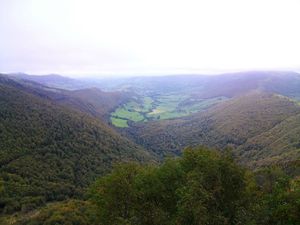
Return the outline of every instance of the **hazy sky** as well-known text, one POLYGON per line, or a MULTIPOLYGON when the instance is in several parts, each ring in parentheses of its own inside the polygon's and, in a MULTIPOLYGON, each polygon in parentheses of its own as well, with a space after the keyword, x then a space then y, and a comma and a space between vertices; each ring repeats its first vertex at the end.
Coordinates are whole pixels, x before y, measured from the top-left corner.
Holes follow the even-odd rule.
POLYGON ((130 74, 214 72, 235 70, 262 69, 300 69, 300 0, 294 0, 188 0, 48 0, 0 0, 0 72, 14 72, 19 71, 38 74, 51 73, 74 74, 130 74))

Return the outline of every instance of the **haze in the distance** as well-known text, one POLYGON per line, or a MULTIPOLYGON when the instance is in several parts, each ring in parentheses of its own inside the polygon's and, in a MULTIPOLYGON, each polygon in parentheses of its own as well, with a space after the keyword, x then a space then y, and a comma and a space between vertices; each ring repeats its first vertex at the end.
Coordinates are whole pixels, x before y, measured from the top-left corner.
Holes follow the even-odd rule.
POLYGON ((209 0, 205 1, 175 0, 112 0, 106 1, 84 0, 0 0, 0 28, 1 32, 0 51, 0 72, 24 72, 36 74, 54 73, 78 75, 89 74, 105 75, 175 73, 209 73, 240 70, 269 69, 296 70, 300 68, 300 32, 299 28, 300 14, 300 0, 209 0))

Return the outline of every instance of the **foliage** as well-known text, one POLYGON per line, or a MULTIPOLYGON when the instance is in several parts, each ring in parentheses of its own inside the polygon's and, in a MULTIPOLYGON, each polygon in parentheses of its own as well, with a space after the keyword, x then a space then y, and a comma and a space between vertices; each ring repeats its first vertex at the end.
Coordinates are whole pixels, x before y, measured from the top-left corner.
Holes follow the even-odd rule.
POLYGON ((185 150, 182 158, 168 160, 160 166, 141 166, 137 164, 121 164, 114 169, 111 174, 99 179, 91 189, 91 199, 97 206, 101 224, 144 224, 142 225, 165 224, 245 224, 251 217, 248 188, 250 184, 246 178, 247 174, 245 170, 236 165, 230 157, 222 156, 218 153, 202 147, 195 149, 190 148, 185 150), (247 213, 241 217, 243 211, 247 213))
POLYGON ((141 148, 118 134, 106 125, 93 117, 57 104, 47 98, 38 94, 38 90, 24 86, 11 80, 0 77, 0 176, 4 188, 1 194, 0 203, 0 213, 11 213, 19 211, 27 212, 50 201, 63 200, 70 197, 81 196, 85 189, 96 177, 105 173, 109 170, 113 162, 124 160, 146 161, 153 158, 141 148))
POLYGON ((258 209, 257 218, 259 224, 294 225, 299 224, 300 220, 300 180, 298 176, 298 178, 290 179, 281 169, 274 167, 270 167, 257 172, 257 178, 260 185, 258 205, 259 205, 258 209))
POLYGON ((68 225, 89 225, 98 224, 95 222, 99 219, 96 216, 95 207, 90 203, 86 201, 72 200, 56 203, 51 203, 45 207, 39 210, 32 215, 26 216, 21 217, 23 218, 18 218, 15 224, 18 225, 55 225, 59 224, 68 225))
POLYGON ((228 152, 222 154, 204 147, 196 148, 187 148, 181 158, 168 160, 160 166, 143 166, 134 163, 117 165, 110 174, 98 180, 92 187, 90 191, 90 200, 96 204, 100 224, 107 224, 164 225, 182 224, 189 225, 212 224, 219 225, 223 224, 272 225, 295 225, 300 223, 300 179, 290 179, 280 168, 272 167, 260 170, 254 174, 237 165, 233 160, 228 152))

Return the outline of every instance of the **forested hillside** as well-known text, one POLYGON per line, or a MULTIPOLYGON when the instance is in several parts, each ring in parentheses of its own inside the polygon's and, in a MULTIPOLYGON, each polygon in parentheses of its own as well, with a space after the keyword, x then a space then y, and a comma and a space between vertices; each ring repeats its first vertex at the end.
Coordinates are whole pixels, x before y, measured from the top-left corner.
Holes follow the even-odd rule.
MULTIPOLYGON (((266 164, 270 164, 275 162, 295 160, 299 160, 300 156, 300 113, 294 116, 291 116, 279 123, 269 130, 262 133, 251 138, 247 139, 246 143, 236 149, 238 155, 240 155, 243 162, 247 162, 247 158, 248 159, 251 158, 251 162, 248 162, 253 168, 266 164)), ((298 166, 300 168, 299 163, 298 166)))
POLYGON ((240 166, 234 161, 229 152, 221 153, 215 150, 202 147, 185 149, 182 157, 170 159, 159 165, 142 165, 134 163, 119 164, 107 175, 97 180, 91 187, 89 191, 89 198, 85 201, 66 201, 50 205, 32 214, 27 215, 15 219, 15 224, 22 225, 64 224, 95 225, 127 224, 134 225, 200 225, 204 224, 225 225, 299 225, 300 216, 299 211, 300 185, 299 178, 290 177, 277 167, 266 168, 253 173, 240 166))
POLYGON ((97 177, 107 172, 114 162, 135 160, 140 162, 152 160, 154 158, 140 147, 118 134, 102 122, 88 115, 60 105, 49 99, 34 94, 34 88, 28 93, 29 87, 24 87, 20 84, 5 77, 0 77, 0 84, 0 174, 0 178, 3 185, 3 190, 1 194, 0 209, 1 213, 11 213, 18 210, 27 211, 32 209, 49 201, 62 200, 69 197, 80 196, 85 188, 97 177))
POLYGON ((112 92, 105 92, 99 89, 100 88, 91 87, 75 90, 70 90, 59 88, 59 82, 64 83, 70 80, 74 83, 81 83, 79 81, 64 77, 55 75, 50 75, 45 77, 41 76, 17 75, 2 75, 2 83, 5 77, 6 82, 15 85, 20 89, 38 96, 49 99, 53 101, 62 105, 67 106, 88 114, 97 118, 103 120, 108 123, 110 115, 116 108, 125 103, 134 96, 134 93, 116 91, 112 92), (57 80, 58 84, 48 86, 48 80, 53 82, 57 80))
POLYGON ((96 117, 104 120, 109 123, 110 112, 111 113, 119 106, 123 104, 135 94, 131 93, 114 91, 116 92, 104 92, 97 88, 89 88, 85 89, 70 91, 63 91, 64 98, 60 98, 58 95, 55 99, 58 103, 72 107, 96 117))
POLYGON ((236 153, 244 163, 251 164, 256 160, 260 160, 260 165, 282 160, 290 160, 299 155, 299 142, 300 138, 298 129, 300 110, 299 104, 285 97, 268 93, 258 92, 253 92, 225 102, 211 108, 205 112, 200 113, 178 119, 151 122, 142 124, 137 124, 133 127, 126 130, 132 139, 139 143, 163 156, 171 154, 179 154, 181 149, 189 145, 196 145, 201 144, 211 146, 217 146, 223 148, 227 146, 237 148, 236 153))
MULTIPOLYGON (((266 74, 248 83, 249 74, 244 77, 225 76, 223 82, 203 83, 206 78, 194 83, 179 76, 164 90, 162 85, 157 86, 159 78, 150 78, 149 88, 135 92, 123 91, 104 92, 97 88, 88 88, 77 90, 67 90, 50 87, 29 80, 4 76, 0 77, 0 224, 76 224, 81 225, 104 224, 167 224, 258 224, 295 225, 299 219, 299 205, 297 201, 299 197, 300 119, 300 106, 297 100, 298 92, 296 79, 299 75, 291 75, 285 78, 286 83, 279 85, 282 77, 272 75, 272 79, 266 74), (109 117, 128 119, 128 128, 116 129, 109 127, 109 117), (175 157, 158 166, 157 162, 169 156, 175 157), (185 147, 205 145, 213 148, 199 147, 185 149, 185 147), (182 92, 172 92, 182 85, 182 92), (243 168, 244 164, 255 173, 243 168), (272 85, 267 89, 267 80, 272 85), (136 120, 139 115, 144 117, 140 120, 136 120), (132 161, 136 163, 117 164, 132 161), (235 195, 230 194, 234 188, 235 195), (116 168, 111 172, 114 163, 116 168)), ((44 79, 55 83, 54 75, 44 79)))

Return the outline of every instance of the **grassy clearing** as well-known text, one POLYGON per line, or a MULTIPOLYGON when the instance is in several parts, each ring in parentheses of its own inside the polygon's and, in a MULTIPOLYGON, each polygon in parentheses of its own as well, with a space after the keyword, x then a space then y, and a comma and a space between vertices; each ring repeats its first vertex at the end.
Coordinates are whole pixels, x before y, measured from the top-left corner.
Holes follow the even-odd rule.
POLYGON ((164 110, 158 108, 154 109, 151 113, 150 111, 149 115, 155 115, 159 114, 164 113, 164 110))
POLYGON ((115 117, 129 120, 136 122, 144 120, 144 116, 138 112, 133 110, 129 110, 126 108, 122 108, 124 107, 120 108, 118 108, 114 113, 110 114, 115 117))
POLYGON ((130 112, 146 112, 147 110, 145 111, 144 107, 143 109, 143 104, 141 104, 135 101, 132 101, 128 102, 125 106, 124 104, 124 109, 130 112))
POLYGON ((188 98, 188 96, 186 95, 166 95, 158 98, 156 102, 155 101, 156 106, 153 110, 152 108, 152 112, 148 114, 148 116, 153 118, 154 119, 169 119, 179 117, 186 115, 188 114, 184 112, 178 110, 178 106, 180 103, 181 102, 188 98))
POLYGON ((143 106, 146 111, 150 111, 152 109, 153 105, 152 105, 154 101, 151 97, 144 97, 143 102, 144 100, 144 105, 143 106))
POLYGON ((114 126, 122 128, 128 127, 127 120, 114 117, 111 117, 111 121, 114 126))

